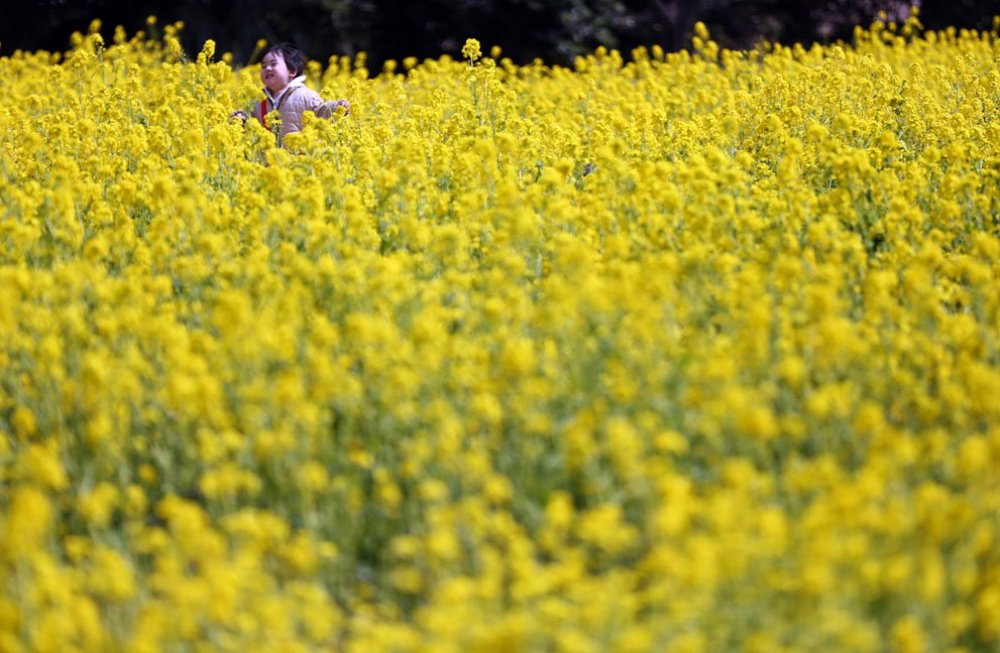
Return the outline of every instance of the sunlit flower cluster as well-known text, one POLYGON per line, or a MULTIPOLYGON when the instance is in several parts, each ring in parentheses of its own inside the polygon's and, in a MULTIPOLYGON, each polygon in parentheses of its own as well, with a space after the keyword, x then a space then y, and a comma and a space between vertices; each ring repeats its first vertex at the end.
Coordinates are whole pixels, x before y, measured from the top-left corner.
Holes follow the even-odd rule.
POLYGON ((515 64, 470 38, 461 59, 405 60, 369 72, 362 57, 310 63, 308 82, 325 97, 349 98, 351 115, 311 120, 282 145, 258 122, 229 122, 229 114, 260 97, 257 66, 236 66, 210 42, 194 60, 183 55, 176 24, 102 40, 97 24, 65 53, 20 53, 0 59, 0 606, 0 651, 561 651, 565 652, 1000 651, 1000 40, 995 33, 923 32, 914 17, 903 25, 877 23, 846 44, 725 51, 699 26, 690 52, 599 50, 568 68, 515 64))

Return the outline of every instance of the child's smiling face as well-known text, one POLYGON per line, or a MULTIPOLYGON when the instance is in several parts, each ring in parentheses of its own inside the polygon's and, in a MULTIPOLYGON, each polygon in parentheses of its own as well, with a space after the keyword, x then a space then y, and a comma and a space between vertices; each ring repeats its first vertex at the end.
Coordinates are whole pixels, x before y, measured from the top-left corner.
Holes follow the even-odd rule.
POLYGON ((296 75, 298 71, 290 70, 280 52, 271 52, 264 56, 261 65, 261 79, 265 87, 273 93, 278 93, 286 87, 296 75))

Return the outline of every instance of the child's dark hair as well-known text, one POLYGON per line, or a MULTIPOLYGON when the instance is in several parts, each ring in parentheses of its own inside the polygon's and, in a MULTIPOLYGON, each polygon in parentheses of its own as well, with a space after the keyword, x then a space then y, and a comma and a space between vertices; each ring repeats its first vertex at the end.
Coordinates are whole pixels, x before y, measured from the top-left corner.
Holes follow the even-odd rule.
POLYGON ((286 65, 289 70, 294 70, 296 76, 304 74, 306 69, 306 58, 303 52, 295 46, 289 43, 274 44, 265 51, 264 56, 272 53, 279 54, 283 59, 286 65))

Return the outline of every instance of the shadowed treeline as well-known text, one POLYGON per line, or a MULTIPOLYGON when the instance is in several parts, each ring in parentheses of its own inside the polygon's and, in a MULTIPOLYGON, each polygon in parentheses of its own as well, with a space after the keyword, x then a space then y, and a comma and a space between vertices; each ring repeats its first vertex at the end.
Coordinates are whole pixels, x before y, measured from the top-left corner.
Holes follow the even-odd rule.
MULTIPOLYGON (((722 47, 747 48, 762 40, 790 43, 850 39, 853 25, 873 22, 882 11, 889 20, 904 20, 912 3, 906 0, 835 0, 813 1, 771 0, 515 0, 433 0, 403 4, 381 0, 183 0, 136 3, 123 0, 26 0, 0 4, 0 53, 9 54, 17 49, 61 51, 67 48, 71 32, 85 30, 92 19, 101 18, 106 32, 121 24, 131 34, 144 28, 147 15, 157 15, 160 24, 185 21, 182 40, 189 53, 197 52, 206 39, 215 39, 219 52, 232 52, 235 64, 248 63, 257 40, 296 42, 314 59, 325 60, 328 56, 367 54, 369 66, 376 67, 386 60, 412 56, 423 58, 457 54, 466 37, 476 37, 487 47, 497 45, 518 64, 539 57, 551 64, 569 64, 575 56, 603 45, 627 52, 636 46, 658 44, 668 51, 688 47, 694 22, 702 20, 722 47)), ((918 1, 924 26, 934 30, 949 26, 989 29, 993 13, 1000 11, 995 0, 918 1)))

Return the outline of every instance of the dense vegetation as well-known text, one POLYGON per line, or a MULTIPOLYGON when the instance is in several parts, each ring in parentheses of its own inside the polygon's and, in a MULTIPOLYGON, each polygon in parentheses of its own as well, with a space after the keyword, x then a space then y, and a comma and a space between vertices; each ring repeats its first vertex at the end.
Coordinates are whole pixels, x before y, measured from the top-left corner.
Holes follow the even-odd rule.
POLYGON ((258 97, 258 69, 217 62, 212 41, 187 58, 171 25, 155 25, 163 39, 78 33, 71 51, 0 57, 0 537, 0 651, 650 651, 997 652, 1000 646, 1000 43, 995 32, 924 32, 914 20, 858 31, 855 45, 725 50, 699 24, 690 51, 639 50, 630 63, 602 48, 566 68, 506 62, 470 38, 458 59, 402 60, 396 68, 370 72, 350 58, 310 67, 309 80, 325 97, 347 97, 352 113, 308 123, 282 150, 258 122, 229 123, 230 111, 258 97))
MULTIPOLYGON (((140 3, 117 0, 29 0, 0 4, 0 51, 9 55, 14 49, 63 51, 67 45, 66 36, 74 30, 84 31, 92 18, 103 19, 106 39, 119 23, 131 33, 144 27, 145 17, 154 13, 165 25, 181 20, 187 24, 180 40, 190 55, 196 54, 205 40, 214 39, 220 52, 232 52, 237 62, 251 63, 256 40, 293 41, 322 62, 332 55, 354 56, 363 51, 374 68, 379 70, 386 59, 435 58, 445 53, 457 57, 465 37, 475 36, 487 47, 499 45, 514 62, 524 64, 539 56, 548 64, 570 65, 575 56, 586 54, 601 45, 628 53, 635 47, 657 45, 671 52, 688 46, 697 20, 705 23, 722 47, 748 49, 762 40, 787 44, 850 40, 855 24, 868 24, 884 12, 886 19, 903 22, 911 4, 921 5, 920 0, 827 0, 818 3, 798 0, 578 0, 438 0, 407 3, 372 0, 156 0, 140 3)), ((955 0, 948 2, 923 2, 922 20, 930 30, 948 26, 987 29, 997 6, 993 0, 955 0)))

